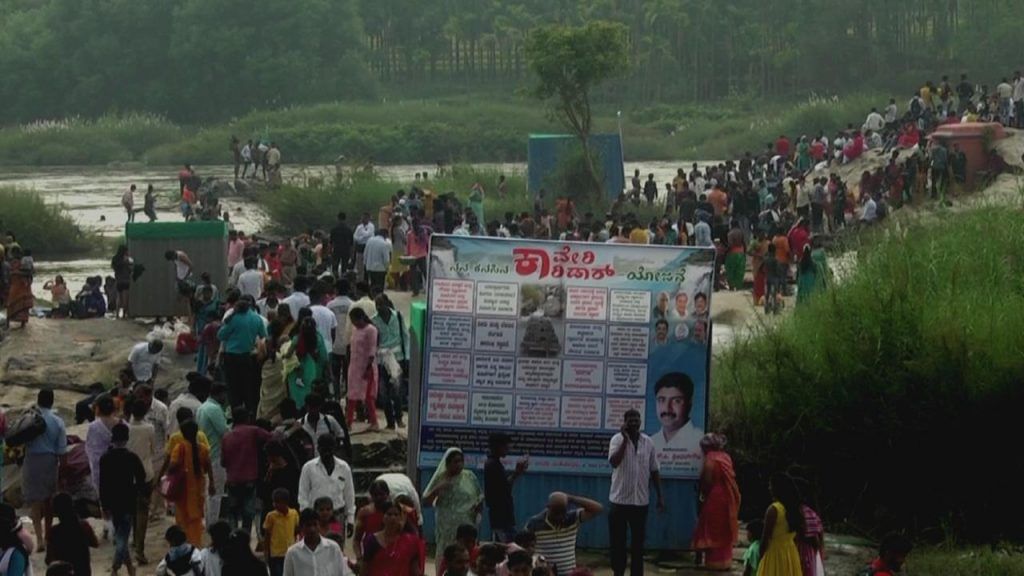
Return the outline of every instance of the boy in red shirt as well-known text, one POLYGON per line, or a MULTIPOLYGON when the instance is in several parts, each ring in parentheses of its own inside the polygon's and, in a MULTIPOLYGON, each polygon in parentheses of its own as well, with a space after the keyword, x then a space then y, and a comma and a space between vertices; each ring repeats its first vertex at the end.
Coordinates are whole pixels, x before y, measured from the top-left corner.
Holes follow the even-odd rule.
POLYGON ((912 547, 911 542, 904 536, 897 534, 889 534, 881 542, 879 554, 870 564, 865 574, 873 576, 893 576, 900 572, 912 547))

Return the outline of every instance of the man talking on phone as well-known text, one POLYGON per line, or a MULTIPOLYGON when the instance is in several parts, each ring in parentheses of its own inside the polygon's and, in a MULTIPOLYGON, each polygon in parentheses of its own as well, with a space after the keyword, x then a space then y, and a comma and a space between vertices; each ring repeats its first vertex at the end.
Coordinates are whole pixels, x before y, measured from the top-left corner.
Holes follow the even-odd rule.
POLYGON ((615 576, 623 576, 626 568, 626 536, 628 531, 631 537, 630 558, 630 576, 642 576, 644 572, 643 557, 646 525, 649 503, 649 483, 653 481, 657 497, 657 508, 660 513, 665 510, 658 464, 652 439, 641 431, 641 415, 636 409, 626 410, 620 433, 613 436, 610 442, 608 460, 613 469, 610 493, 611 509, 609 515, 609 523, 611 550, 611 566, 615 576))
POLYGON ((501 459, 508 456, 511 440, 507 434, 497 432, 491 434, 488 439, 489 451, 484 470, 484 485, 485 501, 489 510, 489 518, 494 541, 506 544, 512 543, 516 531, 515 524, 514 503, 512 489, 515 480, 528 470, 528 457, 519 460, 512 474, 506 471, 501 459))

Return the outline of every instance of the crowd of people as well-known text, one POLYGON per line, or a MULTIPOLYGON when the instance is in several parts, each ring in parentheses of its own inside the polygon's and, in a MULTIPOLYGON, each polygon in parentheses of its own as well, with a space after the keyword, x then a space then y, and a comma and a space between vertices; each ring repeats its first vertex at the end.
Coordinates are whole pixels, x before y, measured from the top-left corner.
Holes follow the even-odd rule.
MULTIPOLYGON (((53 390, 40 390, 36 404, 8 427, 7 443, 23 452, 21 467, 23 494, 34 525, 34 537, 20 528, 14 508, 0 504, 0 553, 9 576, 26 575, 31 553, 43 554, 52 574, 92 574, 91 551, 102 544, 87 517, 103 518, 103 540, 112 535, 111 574, 155 563, 158 576, 215 576, 231 574, 307 576, 423 576, 428 558, 422 523, 426 507, 435 509, 436 574, 451 576, 585 576, 593 573, 577 562, 577 536, 582 525, 605 515, 609 526, 611 571, 616 575, 643 576, 647 517, 652 503, 659 514, 672 512, 666 509, 653 440, 642 432, 639 412, 624 412, 621 429, 607 443, 611 480, 607 506, 591 497, 554 492, 540 512, 524 521, 516 519, 513 484, 530 470, 528 458, 520 459, 510 471, 503 462, 512 447, 509 435, 492 433, 482 475, 468 468, 461 448, 449 447, 421 495, 410 477, 400 473, 379 474, 369 486, 369 503, 357 504, 353 474, 362 464, 353 458, 336 402, 311 394, 302 413, 255 419, 243 404, 232 405, 225 385, 191 372, 186 390, 170 401, 165 390, 126 374, 112 391, 100 390, 80 403, 80 417, 90 421, 84 440, 69 435, 56 410, 53 390), (160 560, 147 558, 146 531, 150 523, 168 512, 175 521, 165 532, 166 552, 160 560), (81 459, 99 509, 80 490, 68 491, 69 470, 81 459), (482 537, 478 529, 486 508, 492 533, 482 537)), ((820 519, 789 476, 777 473, 770 481, 771 503, 764 516, 747 522, 748 549, 744 558, 745 574, 761 576, 823 576, 824 527, 820 519)), ((710 570, 731 570, 739 532, 740 491, 724 436, 706 434, 700 443, 704 458, 699 484, 700 514, 690 547, 698 553, 698 562, 710 570)), ((897 574, 911 548, 902 536, 888 536, 870 567, 873 574, 897 574)))

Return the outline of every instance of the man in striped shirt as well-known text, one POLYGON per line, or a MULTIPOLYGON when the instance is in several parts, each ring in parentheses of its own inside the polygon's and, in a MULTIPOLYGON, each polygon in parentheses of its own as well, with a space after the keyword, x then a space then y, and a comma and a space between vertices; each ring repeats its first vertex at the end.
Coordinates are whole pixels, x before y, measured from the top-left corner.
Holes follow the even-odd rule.
POLYGON ((545 557, 549 563, 555 566, 558 574, 567 574, 576 568, 576 547, 577 535, 580 525, 602 513, 603 507, 600 503, 589 499, 560 492, 550 494, 546 510, 533 517, 526 523, 526 530, 536 535, 536 552, 545 557), (570 504, 574 506, 570 511, 570 504))
POLYGON ((621 432, 612 437, 609 448, 609 462, 613 468, 610 495, 611 508, 609 516, 609 526, 612 570, 615 576, 623 576, 626 568, 626 535, 629 530, 631 537, 630 557, 630 576, 644 576, 643 556, 646 524, 649 502, 649 484, 653 480, 657 496, 657 506, 659 513, 665 510, 658 464, 652 439, 640 431, 641 417, 637 410, 631 409, 625 412, 621 432))

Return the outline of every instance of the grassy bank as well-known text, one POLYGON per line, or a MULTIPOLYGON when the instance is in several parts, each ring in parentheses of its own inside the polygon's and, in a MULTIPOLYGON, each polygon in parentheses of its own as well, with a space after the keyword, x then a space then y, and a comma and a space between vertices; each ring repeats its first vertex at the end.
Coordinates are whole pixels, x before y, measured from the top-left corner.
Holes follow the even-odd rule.
MULTIPOLYGON (((251 113, 225 124, 203 127, 179 126, 157 116, 143 115, 53 121, 0 129, 0 165, 86 165, 129 162, 169 165, 184 163, 223 164, 231 162, 228 143, 233 134, 243 139, 264 137, 280 143, 286 163, 331 164, 341 153, 350 159, 373 159, 378 163, 489 162, 525 160, 529 133, 561 132, 538 103, 524 99, 471 95, 414 101, 390 101, 375 103, 335 103, 251 113)), ((623 110, 622 126, 627 161, 727 158, 748 150, 757 151, 782 132, 792 135, 837 130, 850 122, 861 123, 871 105, 883 105, 883 97, 854 96, 840 99, 814 98, 799 102, 776 103, 736 100, 710 105, 663 105, 623 110)), ((617 132, 616 107, 601 106, 596 109, 596 131, 617 132)))
POLYGON ((21 247, 32 250, 35 258, 43 257, 52 258, 57 256, 76 255, 87 253, 96 246, 95 238, 78 227, 62 207, 47 204, 36 193, 0 187, 0 229, 14 231, 21 247))
MULTIPOLYGON (((982 539, 1022 535, 1018 519, 1024 503, 1019 487, 1024 478, 1024 465, 1004 454, 1005 439, 1018 435, 1018 407, 1024 398, 1020 380, 1024 365, 1024 221, 1016 209, 986 208, 925 224, 891 225, 861 238, 856 272, 842 283, 784 320, 737 342, 717 360, 713 411, 716 425, 732 437, 740 467, 757 474, 781 468, 805 479, 828 518, 846 520, 869 531, 910 530, 928 537, 982 539)), ((760 481, 748 478, 752 494, 760 481)))

